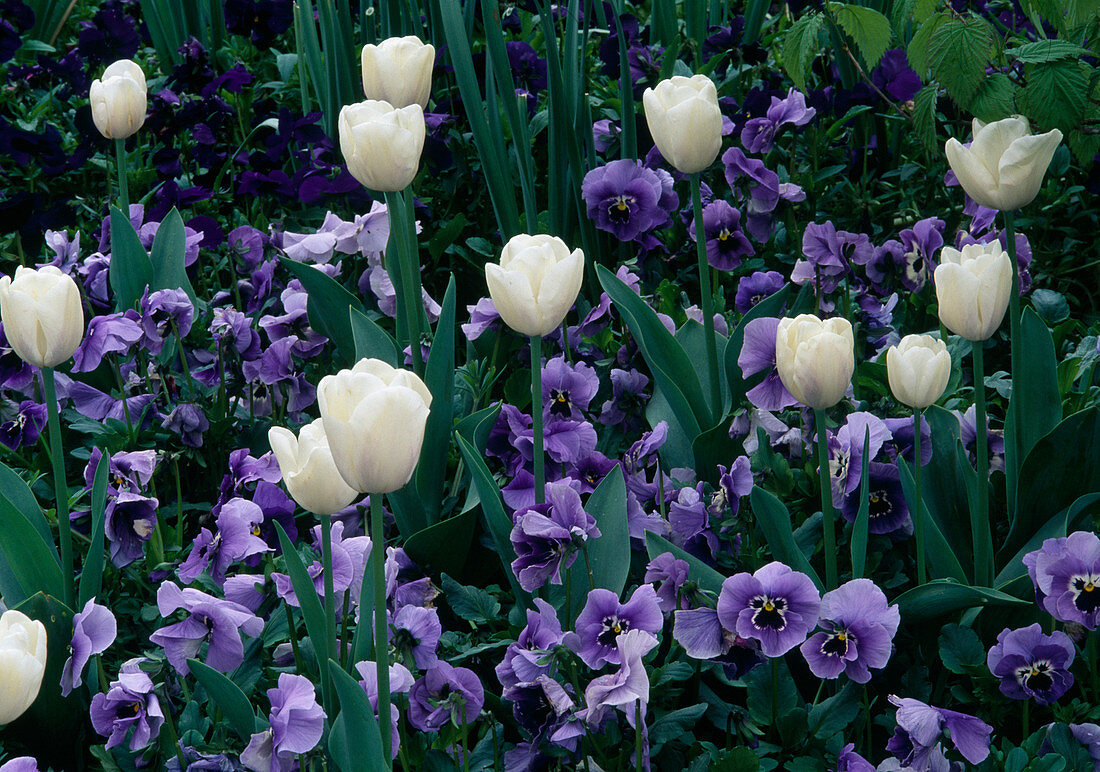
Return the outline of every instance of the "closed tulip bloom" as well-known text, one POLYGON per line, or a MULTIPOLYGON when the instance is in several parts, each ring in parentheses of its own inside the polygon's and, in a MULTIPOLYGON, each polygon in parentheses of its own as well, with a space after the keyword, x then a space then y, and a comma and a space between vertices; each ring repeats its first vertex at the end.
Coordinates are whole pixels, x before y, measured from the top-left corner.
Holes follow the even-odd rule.
POLYGON ((987 340, 998 328, 1008 307, 1012 284, 1012 265, 1009 257, 997 240, 987 244, 976 244, 964 246, 961 252, 949 247, 944 247, 940 254, 940 263, 933 275, 939 307, 939 318, 950 331, 972 341, 987 340))
POLYGON ((33 620, 17 610, 7 610, 0 617, 0 725, 7 725, 24 713, 38 695, 45 669, 47 647, 45 626, 39 621, 33 620))
POLYGON ((53 367, 69 359, 81 342, 84 331, 84 315, 78 288, 74 280, 54 266, 46 266, 37 270, 21 266, 16 269, 14 280, 6 276, 0 277, 0 315, 8 341, 21 359, 35 367, 53 367))
POLYGON ((953 138, 947 141, 945 149, 949 164, 966 193, 980 205, 997 210, 1008 211, 1019 209, 1032 201, 1037 194, 1050 161, 1062 138, 1062 133, 1056 129, 1040 135, 1031 135, 1026 117, 1015 116, 986 124, 973 119, 973 141, 968 148, 953 138))
POLYGON ((896 345, 887 350, 887 371, 891 391, 899 402, 912 408, 923 409, 936 402, 942 395, 949 380, 951 369, 951 357, 943 341, 927 335, 907 335, 896 345))
POLYGON ((713 163, 721 147, 722 116, 718 104, 716 88, 712 80, 703 74, 690 77, 677 76, 661 81, 656 88, 646 89, 643 95, 643 104, 648 127, 658 149, 667 161, 680 172, 690 174, 702 171, 713 163))
POLYGON ((288 491, 294 500, 305 509, 315 514, 323 515, 332 514, 343 509, 358 497, 358 492, 347 485, 336 466, 325 433, 322 419, 317 419, 302 428, 298 436, 284 427, 270 427, 269 432, 269 442, 274 453, 288 491))
POLYGON ((316 390, 325 433, 336 467, 346 483, 356 491, 366 493, 388 493, 398 490, 409 481, 419 459, 432 397, 424 382, 411 371, 395 368, 378 359, 362 359, 352 368, 323 378, 316 390))
POLYGON ((417 104, 396 108, 386 101, 367 100, 360 103, 344 106, 338 116, 340 147, 350 173, 367 188, 379 192, 394 192, 402 190, 412 182, 418 170, 425 137, 425 122, 422 108, 417 104))
POLYGON ((540 337, 548 334, 559 326, 575 301, 583 281, 584 255, 580 248, 570 252, 564 241, 554 236, 518 234, 504 246, 499 265, 491 263, 485 265, 486 281, 491 298, 501 317, 509 327, 524 335, 540 337))
POLYGON ((106 68, 101 79, 93 80, 89 94, 93 122, 103 136, 109 139, 125 139, 138 131, 144 123, 147 107, 147 90, 145 74, 136 62, 127 59, 117 61, 106 68))
POLYGON ((369 43, 363 47, 361 56, 363 90, 367 99, 383 100, 398 108, 415 104, 425 109, 429 97, 435 53, 434 46, 425 43, 415 36, 390 37, 377 45, 369 43))
POLYGON ((854 342, 851 324, 844 318, 820 319, 814 315, 804 314, 794 318, 784 318, 779 323, 776 340, 776 364, 782 383, 795 399, 807 406, 816 409, 825 409, 838 403, 849 386, 854 369, 854 342))

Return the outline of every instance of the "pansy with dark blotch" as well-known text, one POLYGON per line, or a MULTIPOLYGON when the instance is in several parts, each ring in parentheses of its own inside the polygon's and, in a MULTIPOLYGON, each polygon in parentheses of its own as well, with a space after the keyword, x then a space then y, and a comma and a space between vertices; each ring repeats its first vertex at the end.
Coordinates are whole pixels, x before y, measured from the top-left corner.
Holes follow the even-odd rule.
POLYGON ((565 642, 591 669, 600 669, 605 663, 622 664, 616 642, 619 636, 631 630, 642 630, 655 635, 659 633, 663 624, 663 617, 654 587, 650 584, 643 584, 637 588, 625 603, 620 603, 617 595, 609 590, 598 588, 589 591, 585 607, 578 616, 575 623, 576 633, 565 635, 565 642))
POLYGON ((158 737, 164 717, 153 683, 148 674, 141 670, 140 664, 147 661, 143 657, 127 660, 121 667, 117 679, 111 683, 106 693, 99 693, 93 696, 89 712, 93 727, 97 733, 107 738, 106 748, 110 749, 123 743, 131 729, 129 747, 131 751, 139 751, 158 737))
POLYGON ((554 584, 562 584, 561 572, 569 568, 576 558, 578 548, 589 538, 596 538, 601 535, 593 516, 584 510, 578 493, 569 485, 562 483, 548 483, 546 487, 546 502, 515 513, 510 539, 517 555, 511 565, 521 586, 529 592, 533 592, 549 581, 554 584))
POLYGON ((917 769, 927 769, 933 756, 943 757, 941 742, 945 728, 950 734, 950 741, 970 764, 979 764, 989 755, 992 727, 976 717, 946 709, 934 707, 913 698, 901 698, 891 694, 887 699, 898 708, 896 716, 897 726, 894 735, 888 743, 887 748, 903 765, 917 769))
POLYGON ((823 294, 829 294, 839 286, 843 278, 852 275, 852 265, 865 265, 874 259, 874 249, 867 234, 838 231, 831 220, 821 224, 809 223, 803 232, 802 251, 804 258, 797 261, 791 273, 791 281, 799 285, 811 283, 823 294))
MULTIPOLYGON (((873 534, 882 534, 897 537, 908 537, 913 531, 908 507, 900 481, 900 473, 894 464, 870 462, 868 466, 869 479, 868 486, 869 532, 873 534)), ((860 503, 858 490, 844 497, 841 507, 842 516, 849 522, 854 522, 858 514, 860 503)))
POLYGON ((47 421, 47 408, 45 404, 38 403, 32 400, 24 400, 19 403, 18 411, 12 419, 0 423, 0 443, 12 450, 33 446, 38 442, 41 432, 47 421))
POLYGON ((637 161, 623 159, 610 162, 587 173, 582 183, 581 192, 586 204, 588 215, 599 229, 609 232, 622 241, 630 241, 645 233, 666 225, 670 222, 669 212, 678 208, 678 199, 673 191, 670 202, 658 173, 637 161))
POLYGON ((144 557, 144 543, 150 539, 156 527, 158 499, 127 491, 123 491, 109 500, 105 512, 104 533, 109 543, 109 553, 112 563, 120 569, 144 557))
POLYGON ((770 657, 781 656, 802 642, 817 623, 821 599, 813 582, 808 576, 774 560, 751 574, 744 571, 724 580, 717 604, 718 617, 723 627, 742 637, 759 641, 763 653, 770 657))
POLYGON ((484 703, 484 689, 476 673, 465 667, 454 667, 444 661, 440 661, 414 683, 409 693, 408 721, 417 729, 423 731, 439 731, 449 723, 459 727, 474 723, 484 703))
MULTIPOLYGON (((731 271, 740 266, 743 258, 754 255, 755 251, 741 228, 741 212, 719 198, 706 205, 703 209, 703 221, 706 251, 709 265, 719 270, 731 271)), ((688 229, 689 236, 694 242, 696 233, 694 219, 688 229)))
POLYGON ((852 580, 825 594, 821 601, 819 625, 822 631, 814 634, 803 643, 800 649, 812 672, 820 678, 835 679, 843 672, 855 683, 867 683, 870 679, 870 669, 880 669, 886 666, 892 652, 892 642, 900 622, 900 613, 897 606, 890 606, 883 592, 870 579, 861 578, 852 580))
POLYGON ((272 551, 259 536, 260 525, 265 515, 259 505, 245 499, 235 498, 225 503, 217 514, 215 534, 203 526, 195 538, 188 558, 179 566, 178 573, 182 582, 190 583, 206 572, 214 582, 220 585, 224 584, 229 566, 248 557, 272 551))
POLYGON ((542 400, 545 414, 575 420, 583 420, 583 415, 599 388, 599 377, 594 369, 581 360, 573 364, 568 363, 563 354, 548 360, 542 371, 542 400))
POLYGON ((930 281, 936 266, 934 255, 943 245, 944 221, 934 216, 917 221, 912 228, 901 229, 898 240, 892 239, 875 248, 873 258, 865 264, 866 274, 876 292, 885 296, 895 285, 895 279, 911 292, 919 292, 930 281))
MULTIPOLYGON (((996 471, 1005 469, 1005 445, 1003 429, 993 429, 990 417, 986 416, 987 450, 990 454, 989 465, 989 470, 991 474, 996 471)), ((975 405, 971 405, 965 412, 952 411, 960 423, 961 440, 972 464, 976 457, 976 444, 977 430, 975 405)))
POLYGON ((549 674, 553 651, 563 640, 564 634, 555 609, 543 599, 536 597, 533 601, 535 608, 526 610, 527 624, 514 642, 508 645, 503 660, 494 668, 498 679, 505 689, 524 683, 536 681, 540 676, 549 674))
POLYGON ((739 279, 734 300, 735 309, 741 314, 745 314, 758 303, 777 292, 786 284, 785 278, 777 271, 758 271, 739 279))
POLYGON ((1100 538, 1093 532, 1078 531, 1062 539, 1047 539, 1038 551, 1025 557, 1025 565, 1033 554, 1034 569, 1033 578, 1042 599, 1042 607, 1058 621, 1078 623, 1091 630, 1095 630, 1100 622, 1100 538))
POLYGON ((1057 630, 1046 636, 1037 622, 1029 626, 1013 630, 1006 628, 998 635, 997 644, 990 648, 987 657, 987 665, 991 673, 1000 679, 1000 689, 1003 694, 1017 700, 1033 699, 1040 704, 1048 705, 1058 700, 1075 682, 1069 668, 1075 657, 1075 645, 1066 633, 1057 630))
POLYGON ((884 446, 891 438, 890 430, 884 421, 871 412, 859 411, 848 414, 844 424, 828 438, 830 477, 834 505, 840 507, 845 497, 858 490, 862 476, 862 461, 865 454, 871 460, 875 459, 884 446))
POLYGON ((650 395, 645 392, 650 380, 647 376, 635 369, 626 370, 613 367, 608 375, 613 390, 610 399, 603 403, 598 420, 601 424, 608 426, 622 425, 625 431, 629 432, 635 428, 640 428, 644 407, 650 395))

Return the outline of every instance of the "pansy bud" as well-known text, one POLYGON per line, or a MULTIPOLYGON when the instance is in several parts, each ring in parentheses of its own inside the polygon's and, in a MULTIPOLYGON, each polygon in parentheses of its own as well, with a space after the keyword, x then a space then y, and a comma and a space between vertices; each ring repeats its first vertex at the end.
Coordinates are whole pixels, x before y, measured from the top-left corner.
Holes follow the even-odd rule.
POLYGON ((951 371, 951 357, 943 341, 927 335, 907 335, 896 345, 887 350, 887 372, 891 391, 899 402, 912 408, 923 409, 936 402, 942 395, 947 385, 951 371))
POLYGON ((360 103, 344 106, 338 116, 340 147, 349 171, 359 182, 369 189, 378 192, 394 192, 402 190, 412 182, 418 170, 426 132, 423 109, 417 104, 396 108, 386 101, 367 100, 360 103))
POLYGON ((134 61, 126 59, 117 61, 106 68, 101 79, 94 80, 90 87, 89 96, 93 122, 102 135, 109 139, 125 139, 138 131, 144 123, 147 107, 147 93, 146 78, 140 66, 134 61))
POLYGON ((37 697, 45 671, 47 645, 45 628, 42 622, 31 619, 17 610, 7 610, 0 617, 0 725, 9 724, 25 712, 37 697))
POLYGON ((986 244, 965 245, 961 251, 945 246, 940 254, 940 262, 933 276, 939 308, 939 318, 950 331, 972 341, 983 341, 992 336, 1002 322, 1011 295, 1013 266, 1009 257, 997 240, 986 244))
POLYGON ((705 75, 695 75, 691 77, 676 76, 662 81, 654 89, 646 89, 643 95, 643 105, 647 123, 654 142, 664 158, 681 173, 690 174, 702 171, 713 163, 721 147, 722 118, 713 81, 705 75))
POLYGON ((491 298, 501 317, 509 327, 524 335, 541 337, 548 334, 560 325, 576 299, 583 281, 584 255, 579 248, 570 252, 564 241, 555 236, 518 234, 504 246, 499 264, 489 263, 485 265, 486 281, 491 298))
POLYGON ((425 109, 429 97, 435 53, 434 46, 425 43, 415 36, 390 37, 377 44, 365 44, 361 54, 363 91, 367 99, 383 100, 398 108, 415 104, 425 109))
POLYGON ((69 359, 80 344, 84 331, 84 316, 78 287, 73 279, 54 266, 46 266, 37 270, 21 266, 16 269, 14 280, 7 276, 0 277, 0 315, 8 341, 20 358, 35 367, 54 367, 69 359))
POLYGON ((795 399, 807 406, 816 409, 825 409, 839 402, 850 384, 854 368, 854 342, 851 324, 844 318, 820 319, 814 315, 804 314, 794 318, 783 318, 778 325, 776 340, 776 365, 782 383, 795 399))

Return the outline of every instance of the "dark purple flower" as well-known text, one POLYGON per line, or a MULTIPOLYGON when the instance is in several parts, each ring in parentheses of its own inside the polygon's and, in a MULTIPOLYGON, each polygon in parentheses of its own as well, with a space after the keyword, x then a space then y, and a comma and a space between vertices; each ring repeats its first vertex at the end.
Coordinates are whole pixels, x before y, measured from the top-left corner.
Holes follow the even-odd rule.
POLYGON ((1093 532, 1077 531, 1061 541, 1049 539, 1044 542, 1034 559, 1034 579, 1036 587, 1043 597, 1042 605, 1051 616, 1061 621, 1078 623, 1093 631, 1100 622, 1100 538, 1093 532))
POLYGON ((659 608, 664 613, 670 613, 681 607, 679 599, 680 589, 688 579, 689 567, 687 562, 677 558, 669 551, 656 556, 647 566, 644 581, 655 586, 659 608))
POLYGON ((851 274, 851 264, 866 265, 874 259, 874 250, 867 235, 838 231, 830 220, 823 224, 811 223, 806 226, 803 236, 802 249, 805 258, 797 261, 791 273, 791 282, 800 285, 811 283, 818 288, 819 294, 823 295, 831 293, 839 286, 841 279, 851 274))
POLYGON ((585 698, 588 711, 586 721, 591 724, 599 724, 608 708, 619 708, 625 713, 628 724, 634 727, 636 716, 635 703, 640 703, 643 720, 650 695, 648 674, 641 659, 658 644, 658 640, 653 634, 641 629, 636 629, 618 636, 616 640, 617 659, 621 662, 620 669, 614 673, 597 677, 585 688, 585 698))
POLYGON ((664 192, 661 177, 638 161, 623 159, 610 162, 587 173, 582 183, 581 193, 586 203, 588 215, 600 229, 611 233, 622 241, 631 241, 640 235, 670 223, 669 212, 678 208, 678 200, 670 207, 661 205, 664 192))
POLYGON ((853 579, 824 595, 821 600, 819 626, 824 630, 813 635, 803 643, 800 649, 812 672, 820 678, 835 679, 843 672, 856 683, 867 683, 870 679, 870 668, 879 669, 885 667, 891 655, 892 641, 900 622, 900 613, 897 606, 890 606, 883 592, 870 579, 853 579))
POLYGON ((522 588, 532 593, 549 581, 554 584, 562 584, 561 571, 570 567, 575 559, 577 548, 589 538, 595 538, 601 535, 593 517, 583 509, 579 495, 572 487, 563 483, 549 483, 546 487, 546 503, 534 506, 516 513, 510 538, 517 555, 512 567, 522 588))
POLYGON ((437 609, 412 605, 405 605, 400 608, 394 616, 391 626, 391 644, 400 655, 410 657, 419 669, 424 670, 435 666, 438 661, 437 650, 442 631, 437 609))
POLYGON ((760 641, 763 653, 770 657, 780 656, 804 641, 807 634, 817 622, 821 600, 817 590, 810 578, 777 561, 768 564, 751 574, 743 572, 726 579, 723 583, 717 606, 718 615, 723 627, 742 637, 760 641))
POLYGON ((117 680, 111 683, 108 692, 93 695, 90 710, 90 718, 97 733, 108 738, 106 748, 110 749, 123 743, 130 728, 134 729, 129 744, 130 751, 138 751, 145 747, 158 736, 164 718, 151 678, 139 668, 144 658, 129 659, 122 666, 117 680))
POLYGON ((194 308, 190 300, 182 290, 177 289, 169 290, 165 289, 150 293, 146 291, 141 300, 141 323, 144 334, 143 345, 152 355, 160 354, 166 339, 177 331, 181 339, 190 332, 194 317, 194 308))
POLYGON ((504 698, 512 703, 513 713, 519 726, 535 738, 546 738, 555 734, 570 717, 574 704, 572 699, 564 687, 548 675, 540 675, 533 681, 519 684, 505 691, 504 698))
POLYGON ((114 642, 117 634, 117 624, 114 615, 107 607, 96 604, 94 598, 88 600, 83 609, 72 617, 74 630, 70 646, 72 653, 65 663, 61 680, 62 696, 68 696, 71 691, 82 684, 83 671, 92 655, 100 654, 114 642))
POLYGON ((32 446, 36 444, 47 421, 47 406, 30 400, 20 401, 18 413, 13 419, 0 424, 0 443, 12 450, 32 446))
POLYGON ((218 512, 216 534, 203 527, 195 539, 189 556, 180 566, 178 572, 181 582, 190 583, 205 572, 219 585, 224 583, 228 567, 236 562, 271 550, 259 536, 259 525, 264 519, 264 513, 258 505, 245 499, 234 498, 224 504, 218 512))
MULTIPOLYGON (((703 221, 706 250, 709 264, 718 270, 732 271, 741 265, 742 258, 753 255, 755 251, 740 226, 741 212, 719 198, 706 205, 703 209, 703 221)), ((693 242, 696 236, 694 219, 688 228, 688 233, 693 242)))
POLYGON ((750 320, 744 327, 743 344, 738 356, 738 364, 745 379, 761 372, 766 372, 764 379, 745 394, 751 403, 764 410, 777 411, 799 404, 782 383, 777 370, 775 348, 777 331, 780 319, 773 317, 761 317, 750 320))
POLYGON ((951 742, 971 764, 979 764, 988 756, 992 728, 978 718, 954 711, 933 707, 917 700, 889 695, 889 701, 898 707, 896 719, 898 727, 886 748, 904 765, 926 770, 929 759, 938 748, 945 728, 950 732, 951 742))
POLYGON ((843 747, 838 757, 836 772, 875 772, 876 767, 854 751, 854 743, 849 743, 843 747))
POLYGON ((774 271, 758 271, 739 279, 734 301, 735 309, 742 314, 747 313, 751 308, 764 299, 777 292, 785 285, 786 281, 781 273, 774 271))
POLYGON ((786 124, 801 126, 807 124, 816 114, 815 108, 807 108, 804 95, 792 88, 786 98, 771 97, 771 104, 763 118, 754 118, 747 121, 740 134, 741 142, 749 153, 767 153, 772 147, 774 136, 778 129, 786 124))
POLYGON ((479 714, 484 703, 484 691, 481 683, 474 671, 461 667, 456 668, 440 660, 436 665, 425 673, 412 687, 409 694, 409 722, 420 731, 439 731, 449 722, 459 728, 472 724, 479 714))
POLYGON ((929 281, 936 266, 933 255, 943 246, 944 220, 932 217, 918 221, 911 229, 903 229, 899 234, 900 241, 890 240, 875 249, 873 257, 865 266, 868 278, 879 294, 886 294, 894 285, 893 281, 896 276, 905 288, 913 292, 919 292, 929 281))
POLYGON ((889 96, 899 102, 907 102, 913 99, 921 87, 921 80, 917 73, 910 68, 907 58, 903 49, 888 49, 884 54, 878 65, 872 73, 872 83, 889 96))
POLYGON ((1000 690, 1008 697, 1019 700, 1033 698, 1041 705, 1049 705, 1056 701, 1073 685, 1074 679, 1069 670, 1075 656, 1074 644, 1065 632, 1055 631, 1050 635, 1043 635, 1040 624, 1036 623, 1027 627, 1014 630, 1004 629, 998 636, 998 642, 988 651, 987 664, 991 673, 1000 679, 1000 690))
POLYGON ((129 352, 142 338, 144 333, 136 312, 131 309, 123 313, 95 316, 89 322, 85 336, 73 355, 74 363, 72 368, 73 372, 89 372, 98 368, 105 354, 112 353, 129 352))
POLYGON ((545 415, 576 420, 583 420, 583 415, 599 388, 599 378, 594 369, 580 361, 573 365, 569 364, 563 354, 550 359, 542 370, 542 390, 544 411, 545 415))
POLYGON ((662 628, 663 618, 655 590, 651 584, 643 584, 637 588, 627 602, 620 604, 617 596, 609 590, 597 588, 590 591, 584 608, 578 616, 575 625, 577 633, 567 635, 565 641, 591 669, 600 669, 605 663, 622 664, 616 642, 619 635, 635 629, 656 635, 662 628))
POLYGON ((507 689, 522 683, 533 682, 550 671, 549 663, 553 649, 563 642, 564 634, 554 608, 544 600, 535 597, 534 602, 537 610, 526 610, 527 624, 514 643, 508 644, 503 661, 494 668, 499 681, 507 689))
POLYGON ((598 419, 600 423, 609 426, 623 424, 628 433, 634 425, 640 426, 640 419, 644 412, 644 406, 650 396, 644 392, 650 380, 638 370, 624 370, 615 368, 611 370, 609 376, 612 387, 612 396, 603 405, 598 419))
POLYGON ((209 329, 216 345, 217 351, 221 354, 223 349, 235 351, 244 361, 252 360, 260 356, 261 342, 259 334, 252 326, 253 322, 249 317, 233 308, 224 307, 214 309, 213 316, 209 329))
MULTIPOLYGON (((987 440, 987 449, 990 455, 989 464, 990 475, 997 470, 1001 471, 1005 470, 1004 443, 1004 435, 1003 430, 994 430, 991 426, 991 420, 988 414, 986 418, 987 440)), ((972 405, 963 413, 952 411, 960 421, 961 440, 971 462, 976 460, 976 407, 972 405)))
POLYGON ((113 564, 120 568, 128 565, 142 558, 144 553, 143 544, 150 539, 157 523, 157 514, 158 500, 128 491, 123 491, 109 500, 106 509, 104 531, 110 545, 110 556, 113 564))
POLYGON ((286 772, 294 768, 296 754, 308 753, 317 745, 323 734, 325 713, 316 700, 316 693, 313 684, 303 676, 282 672, 278 679, 278 687, 266 691, 272 708, 269 715, 270 729, 253 734, 247 748, 241 753, 241 762, 250 769, 286 772))
MULTIPOLYGON (((869 466, 868 494, 869 498, 869 532, 875 534, 885 534, 908 535, 913 532, 908 507, 900 481, 900 473, 894 464, 871 462, 869 466)), ((858 489, 844 498, 841 508, 842 515, 848 522, 855 522, 861 502, 858 489)))
POLYGON ((767 241, 771 234, 771 214, 775 209, 781 197, 781 187, 778 176, 775 172, 767 169, 762 161, 746 157, 740 148, 732 147, 722 155, 721 159, 725 167, 725 177, 731 188, 740 193, 742 200, 748 199, 742 211, 746 218, 745 227, 754 239, 762 243, 767 241), (739 184, 742 177, 746 178, 744 184, 739 184))
POLYGON ((179 609, 184 609, 189 615, 183 621, 161 628, 150 635, 150 641, 164 648, 168 661, 183 675, 190 673, 186 659, 197 657, 203 642, 210 641, 205 660, 207 665, 223 673, 229 673, 243 662, 244 652, 240 632, 252 637, 258 637, 263 630, 264 622, 246 608, 230 601, 222 600, 192 588, 181 589, 172 582, 163 582, 156 593, 159 613, 164 617, 179 609))
POLYGON ((203 441, 203 435, 210 425, 200 406, 193 403, 179 403, 171 412, 162 423, 162 427, 179 435, 183 444, 194 448, 202 447, 203 441))

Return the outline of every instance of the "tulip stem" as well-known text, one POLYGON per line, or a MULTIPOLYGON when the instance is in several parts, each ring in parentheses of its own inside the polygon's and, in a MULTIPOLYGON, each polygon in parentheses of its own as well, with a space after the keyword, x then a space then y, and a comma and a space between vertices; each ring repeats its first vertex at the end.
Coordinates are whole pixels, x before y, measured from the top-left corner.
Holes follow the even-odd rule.
POLYGON ((385 540, 383 528, 383 493, 371 493, 370 498, 371 515, 370 534, 372 541, 370 558, 372 565, 374 592, 375 630, 375 656, 377 672, 379 725, 382 737, 383 753, 387 769, 392 768, 392 745, 390 695, 386 593, 384 565, 385 565, 385 540))
POLYGON ((50 441, 50 454, 54 479, 54 485, 59 536, 61 565, 63 576, 64 602, 69 608, 74 608, 74 583, 73 578, 74 568, 72 550, 72 536, 68 505, 68 490, 65 477, 63 450, 57 404, 54 370, 50 367, 41 368, 48 418, 48 429, 50 441))
POLYGON ((408 307, 407 311, 409 320, 411 344, 410 351, 414 372, 423 379, 424 373, 424 363, 422 359, 421 338, 422 294, 420 276, 420 268, 417 248, 414 205, 411 184, 401 194, 403 201, 402 209, 404 234, 404 242, 401 258, 405 267, 406 279, 403 283, 408 307))
POLYGON ((1006 246, 1012 268, 1012 284, 1009 299, 1010 339, 1010 364, 1012 388, 1009 405, 1012 416, 1013 430, 1005 449, 1008 467, 1006 479, 1014 489, 1006 491, 1010 518, 1014 516, 1016 500, 1015 486, 1018 480, 1019 467, 1022 462, 1020 455, 1021 449, 1017 440, 1021 431, 1021 397, 1020 390, 1016 388, 1024 378, 1021 367, 1019 347, 1021 343, 1021 308, 1019 286, 1019 271, 1016 246, 1014 210, 1002 211, 1005 224, 1006 246))
POLYGON ((993 550, 988 513, 989 458, 988 454, 987 419, 984 380, 984 370, 982 340, 971 343, 974 375, 977 479, 976 483, 977 507, 971 509, 971 527, 974 556, 975 581, 984 586, 990 586, 992 579, 992 570, 991 559, 993 550))
POLYGON ((921 485, 922 450, 921 445, 921 412, 920 408, 914 408, 913 418, 914 426, 914 455, 915 509, 912 513, 915 527, 916 549, 917 575, 919 585, 924 585, 927 580, 925 558, 924 522, 925 516, 921 485))
MULTIPOLYGON (((331 514, 324 514, 319 516, 321 521, 321 536, 324 603, 324 611, 326 619, 326 656, 321 659, 322 663, 330 657, 339 661, 336 645, 335 609, 331 533, 331 514)), ((331 678, 327 667, 321 666, 321 678, 327 680, 331 678)))
POLYGON ((713 421, 717 421, 721 416, 723 408, 717 357, 714 322, 714 306, 702 211, 701 194, 701 178, 699 173, 690 175, 696 238, 696 244, 702 301, 702 311, 708 374, 710 389, 710 402, 713 421))
POLYGON ((826 588, 830 590, 837 586, 837 567, 835 539, 835 514, 832 501, 825 411, 821 409, 815 409, 814 412, 818 438, 818 462, 823 520, 823 539, 826 574, 826 588))
POLYGON ((537 336, 530 336, 532 399, 532 413, 534 444, 533 454, 535 485, 535 496, 536 504, 541 504, 545 502, 545 471, 542 386, 541 371, 541 338, 537 336))
POLYGON ((115 144, 117 168, 119 184, 119 207, 125 217, 129 218, 128 169, 124 139, 116 139, 115 144))

